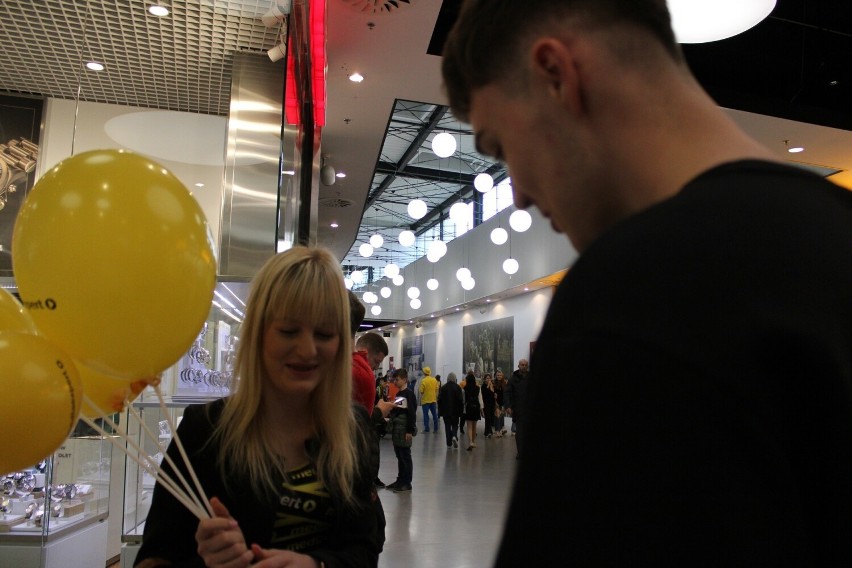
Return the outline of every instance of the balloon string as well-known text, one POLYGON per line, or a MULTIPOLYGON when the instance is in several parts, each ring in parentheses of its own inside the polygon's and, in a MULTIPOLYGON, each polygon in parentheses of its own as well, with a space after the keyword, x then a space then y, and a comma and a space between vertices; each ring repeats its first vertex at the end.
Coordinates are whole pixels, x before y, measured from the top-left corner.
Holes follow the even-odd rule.
POLYGON ((200 496, 210 517, 215 517, 215 514, 205 492, 198 479, 193 467, 191 465, 182 443, 178 435, 176 427, 171 419, 170 413, 166 407, 159 383, 151 384, 157 396, 162 413, 166 416, 170 429, 173 434, 173 439, 181 455, 193 481, 199 496, 200 496))
POLYGON ((78 52, 79 57, 77 73, 77 90, 75 98, 75 108, 72 132, 71 151, 70 153, 73 157, 78 123, 78 118, 82 88, 83 60, 84 51, 88 46, 88 36, 87 29, 91 13, 91 5, 89 0, 86 4, 86 16, 83 23, 82 30, 83 44, 78 52))
MULTIPOLYGON (((152 476, 182 504, 195 516, 200 520, 209 518, 204 510, 195 506, 176 485, 170 477, 157 466, 153 466, 150 461, 142 460, 127 449, 125 445, 119 443, 115 435, 109 433, 87 416, 81 415, 80 418, 103 437, 111 442, 113 446, 119 449, 132 459, 152 476)), ((118 434, 124 441, 132 444, 132 442, 126 435, 118 434)))
POLYGON ((158 448, 160 452, 171 466, 180 481, 183 488, 187 496, 191 498, 193 502, 199 509, 204 508, 202 503, 192 489, 190 485, 168 453, 167 448, 163 446, 156 435, 148 428, 140 414, 131 406, 129 401, 125 398, 125 405, 128 410, 134 417, 142 428, 150 440, 154 442, 158 448))

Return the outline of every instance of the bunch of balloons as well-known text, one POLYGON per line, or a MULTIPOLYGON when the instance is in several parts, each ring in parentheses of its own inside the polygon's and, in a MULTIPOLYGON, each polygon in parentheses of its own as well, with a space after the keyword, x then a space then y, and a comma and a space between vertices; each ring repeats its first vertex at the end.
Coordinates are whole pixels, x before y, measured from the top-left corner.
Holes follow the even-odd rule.
POLYGON ((216 280, 216 260, 211 234, 202 210, 187 188, 169 170, 145 157, 123 150, 98 150, 81 153, 64 160, 40 178, 24 202, 14 225, 12 248, 13 271, 21 300, 0 289, 0 416, 7 434, 0 437, 0 474, 26 468, 54 452, 73 429, 81 413, 91 418, 120 410, 163 371, 176 362, 191 345, 207 318, 216 280))

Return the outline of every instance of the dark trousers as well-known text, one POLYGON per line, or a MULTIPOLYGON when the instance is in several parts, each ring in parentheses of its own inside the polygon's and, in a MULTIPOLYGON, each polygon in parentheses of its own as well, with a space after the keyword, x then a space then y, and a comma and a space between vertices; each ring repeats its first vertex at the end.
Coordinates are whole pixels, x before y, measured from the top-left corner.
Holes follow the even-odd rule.
POLYGON ((411 485, 413 477, 413 463, 412 459, 411 448, 409 447, 394 446, 394 450, 398 464, 398 476, 396 482, 399 485, 411 485))
POLYGON ((492 434, 494 420, 495 416, 494 417, 495 407, 493 406, 484 406, 484 435, 487 436, 492 434))
POLYGON ((443 419, 445 426, 445 432, 446 442, 448 447, 452 445, 453 438, 458 436, 458 426, 459 420, 455 419, 456 418, 448 419, 446 417, 443 419))

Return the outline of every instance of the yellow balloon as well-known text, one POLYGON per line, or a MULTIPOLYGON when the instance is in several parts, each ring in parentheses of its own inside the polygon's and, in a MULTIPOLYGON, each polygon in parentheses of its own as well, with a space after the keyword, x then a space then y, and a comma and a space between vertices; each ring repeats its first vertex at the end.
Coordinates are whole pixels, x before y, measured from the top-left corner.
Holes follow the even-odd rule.
POLYGON ((14 331, 23 333, 36 334, 37 332, 34 322, 18 300, 9 292, 5 289, 0 289, 0 331, 14 331))
POLYGON ((0 399, 0 421, 8 435, 0 436, 0 473, 9 473, 29 467, 53 453, 67 437, 76 424, 80 410, 81 387, 78 373, 71 358, 46 338, 36 335, 0 330, 0 391, 5 393, 0 399))
POLYGON ((75 359, 102 373, 133 379, 152 376, 174 364, 191 345, 209 314, 216 277, 216 261, 211 235, 202 210, 187 188, 170 172, 152 160, 125 150, 94 150, 67 158, 41 177, 24 202, 15 223, 12 242, 13 270, 23 303, 41 333, 56 343, 75 359))
POLYGON ((81 415, 91 418, 96 418, 122 411, 127 403, 131 402, 138 396, 139 392, 133 392, 130 382, 126 379, 101 373, 80 362, 75 362, 79 374, 82 387, 82 398, 81 415))

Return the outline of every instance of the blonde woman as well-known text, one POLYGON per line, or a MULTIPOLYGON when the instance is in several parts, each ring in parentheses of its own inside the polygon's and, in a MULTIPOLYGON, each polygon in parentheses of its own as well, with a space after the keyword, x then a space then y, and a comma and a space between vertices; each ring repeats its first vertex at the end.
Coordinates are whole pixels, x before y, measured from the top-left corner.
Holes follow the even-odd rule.
MULTIPOLYGON (((372 482, 375 476, 370 465, 370 425, 365 411, 351 402, 351 340, 348 297, 338 262, 327 250, 299 246, 270 258, 255 277, 241 328, 236 364, 237 385, 231 397, 187 408, 177 432, 211 501, 216 517, 200 521, 157 484, 136 565, 142 567, 165 566, 292 567, 296 568, 375 567, 383 546, 385 521, 381 505, 372 482)), ((168 448, 177 463, 181 463, 175 447, 168 448)))

